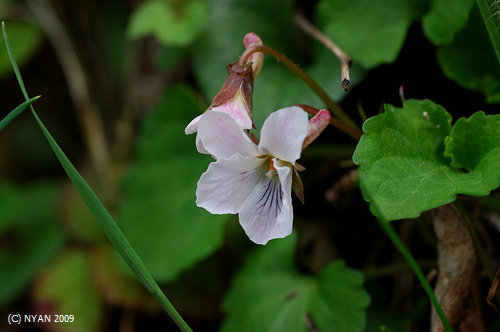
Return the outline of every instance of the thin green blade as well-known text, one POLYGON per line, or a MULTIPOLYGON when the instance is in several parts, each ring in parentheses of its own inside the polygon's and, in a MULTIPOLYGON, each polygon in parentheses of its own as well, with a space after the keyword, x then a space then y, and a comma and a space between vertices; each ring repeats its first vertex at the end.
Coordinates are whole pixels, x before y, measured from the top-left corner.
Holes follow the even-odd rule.
POLYGON ((29 106, 35 101, 39 99, 41 97, 39 96, 32 98, 24 102, 18 106, 12 111, 3 119, 0 122, 0 131, 4 128, 11 122, 21 113, 29 106))
MULTIPOLYGON (((97 196, 81 176, 73 165, 69 160, 45 127, 31 105, 30 105, 32 113, 47 140, 70 179, 86 204, 115 248, 137 276, 140 281, 144 286, 162 306, 167 313, 174 321, 181 331, 192 331, 164 294, 152 276, 123 233, 97 196)), ((4 22, 2 22, 2 30, 6 46, 12 65, 20 86, 26 99, 29 100, 19 69, 13 55, 6 32, 4 22)))
POLYGON ((479 8, 489 35, 498 60, 500 63, 500 7, 498 1, 477 0, 477 4, 479 8))

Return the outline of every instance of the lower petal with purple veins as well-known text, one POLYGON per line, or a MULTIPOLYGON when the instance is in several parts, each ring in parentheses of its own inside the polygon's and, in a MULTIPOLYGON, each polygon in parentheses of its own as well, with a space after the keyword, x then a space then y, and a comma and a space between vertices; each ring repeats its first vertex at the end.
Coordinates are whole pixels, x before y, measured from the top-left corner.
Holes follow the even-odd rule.
POLYGON ((293 167, 290 163, 279 160, 277 158, 273 158, 273 163, 278 175, 281 187, 282 199, 282 211, 277 220, 278 223, 285 223, 292 222, 293 218, 293 210, 291 193, 293 176, 292 171, 293 167))
POLYGON ((284 197, 287 194, 283 192, 279 176, 277 171, 271 171, 273 175, 262 177, 260 182, 256 186, 243 205, 239 214, 240 223, 248 236, 252 241, 258 244, 266 244, 269 240, 277 238, 282 238, 290 234, 292 230, 293 216, 293 212, 290 205, 284 197))
POLYGON ((210 164, 207 170, 201 177, 199 181, 196 193, 197 198, 196 202, 197 206, 202 207, 213 214, 238 213, 250 194, 265 175, 267 168, 266 160, 262 158, 250 157, 243 157, 238 154, 236 154, 227 159, 220 157, 217 161, 210 164))

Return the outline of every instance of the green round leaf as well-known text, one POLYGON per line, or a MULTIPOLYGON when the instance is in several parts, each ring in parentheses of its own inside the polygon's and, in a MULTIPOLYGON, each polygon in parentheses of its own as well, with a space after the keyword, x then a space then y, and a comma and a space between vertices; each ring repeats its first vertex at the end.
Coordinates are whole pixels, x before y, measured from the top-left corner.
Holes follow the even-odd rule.
POLYGON ((456 123, 446 141, 445 155, 451 157, 452 161, 452 166, 458 168, 464 168, 470 172, 476 172, 480 170, 484 178, 484 182, 489 184, 488 187, 492 189, 496 188, 500 183, 500 115, 491 115, 487 116, 484 112, 476 112, 469 118, 460 118, 456 123))
MULTIPOLYGON (((360 186, 365 199, 369 202, 372 212, 384 221, 417 217, 422 212, 455 201, 457 193, 482 197, 500 185, 498 173, 500 154, 494 153, 500 145, 494 130, 485 136, 492 138, 491 144, 487 144, 492 153, 482 153, 481 161, 468 173, 452 167, 444 156, 446 136, 460 137, 463 133, 464 127, 459 120, 452 131, 450 123, 452 118, 442 107, 427 100, 422 101, 410 100, 405 102, 402 109, 387 104, 385 113, 368 119, 363 126, 364 135, 359 142, 352 159, 359 167, 360 186)), ((466 150, 466 147, 450 147, 445 156, 449 156, 458 150, 466 150)), ((453 140, 447 139, 447 145, 452 144, 453 140)), ((477 140, 469 144, 482 144, 477 140)), ((470 139, 483 139, 476 136, 470 139)))
POLYGON ((149 34, 154 34, 157 39, 161 42, 168 45, 172 45, 183 46, 188 44, 196 38, 201 31, 205 23, 207 12, 207 7, 205 1, 201 0, 180 1, 178 0, 151 0, 144 3, 133 13, 127 34, 132 38, 142 37, 149 34))
POLYGON ((451 2, 447 0, 433 0, 429 11, 425 15, 422 20, 423 30, 427 37, 436 45, 449 44, 454 38, 456 33, 464 28, 469 18, 469 14, 475 4, 475 0, 458 0, 451 2))
POLYGON ((171 281, 181 272, 209 255, 222 244, 226 216, 213 215, 195 205, 197 181, 212 159, 208 156, 199 155, 196 151, 194 135, 185 136, 184 128, 202 110, 195 94, 185 86, 176 86, 166 91, 163 101, 143 123, 137 149, 137 159, 123 180, 123 200, 119 208, 119 217, 123 231, 155 278, 160 282, 171 281))
POLYGON ((326 266, 320 274, 315 278, 299 274, 294 264, 294 251, 296 238, 293 234, 289 238, 272 241, 264 247, 257 249, 238 274, 231 289, 224 302, 224 307, 228 314, 221 331, 309 331, 308 325, 312 324, 320 331, 336 330, 341 331, 362 331, 366 323, 366 310, 370 301, 369 296, 362 287, 363 277, 358 271, 346 267, 343 261, 335 261, 326 266))

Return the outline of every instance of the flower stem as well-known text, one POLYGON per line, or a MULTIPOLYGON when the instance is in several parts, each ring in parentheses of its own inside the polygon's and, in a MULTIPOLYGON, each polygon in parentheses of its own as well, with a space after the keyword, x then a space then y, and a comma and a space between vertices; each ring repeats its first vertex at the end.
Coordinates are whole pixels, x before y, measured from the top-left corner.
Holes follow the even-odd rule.
POLYGON ((295 21, 296 25, 306 33, 315 38, 336 55, 341 62, 341 84, 345 91, 349 91, 348 90, 350 84, 349 69, 352 64, 352 60, 343 50, 324 34, 319 30, 312 25, 303 15, 299 14, 295 16, 295 21))
POLYGON ((242 55, 240 58, 239 64, 243 66, 245 65, 252 54, 258 52, 265 53, 272 56, 285 65, 290 70, 307 84, 328 107, 332 111, 335 116, 352 127, 353 127, 359 130, 359 128, 355 123, 342 109, 338 104, 334 102, 321 86, 310 76, 302 69, 290 59, 283 54, 265 45, 261 45, 252 48, 248 48, 242 55))

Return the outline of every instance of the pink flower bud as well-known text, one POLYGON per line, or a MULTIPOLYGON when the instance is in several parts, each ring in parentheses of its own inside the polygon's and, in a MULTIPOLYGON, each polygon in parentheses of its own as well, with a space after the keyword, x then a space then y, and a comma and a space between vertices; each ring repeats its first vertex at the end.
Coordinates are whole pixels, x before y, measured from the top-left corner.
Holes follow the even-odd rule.
MULTIPOLYGON (((258 76, 262 68, 264 59, 264 55, 262 52, 258 52, 252 54, 247 62, 251 62, 253 71, 254 79, 258 76)), ((263 45, 261 38, 255 33, 252 32, 245 35, 243 40, 245 47, 247 50, 254 47, 263 45)))
POLYGON ((306 138, 304 140, 302 148, 303 150, 313 142, 329 124, 331 116, 329 111, 325 109, 321 110, 314 116, 309 120, 308 130, 306 138))
MULTIPOLYGON (((227 69, 229 76, 215 97, 214 97, 210 106, 206 111, 218 111, 226 113, 230 115, 242 129, 246 130, 255 127, 252 117, 252 103, 253 83, 255 78, 262 68, 263 62, 263 53, 252 53, 245 64, 237 62, 228 65, 227 69)), ((240 58, 241 62, 252 48, 263 44, 259 36, 254 33, 247 33, 244 38, 244 43, 246 50, 240 58)), ((198 124, 203 115, 203 113, 192 120, 185 129, 186 135, 198 132, 198 124)), ((207 153, 200 139, 197 136, 197 148, 200 153, 207 153)))
POLYGON ((230 114, 242 129, 251 129, 253 125, 252 114, 252 103, 253 77, 252 68, 245 69, 237 63, 234 63, 227 66, 229 76, 224 84, 212 101, 212 103, 208 110, 215 110, 224 112, 230 114))
MULTIPOLYGON (((227 66, 229 76, 224 84, 212 101, 212 103, 206 112, 196 117, 189 123, 185 129, 186 135, 198 132, 198 124, 201 118, 209 111, 217 111, 229 114, 235 121, 241 129, 251 129, 254 125, 252 118, 252 106, 253 74, 250 65, 246 70, 236 62, 227 66)), ((204 154, 209 153, 207 152, 197 134, 196 145, 199 152, 204 154)))

